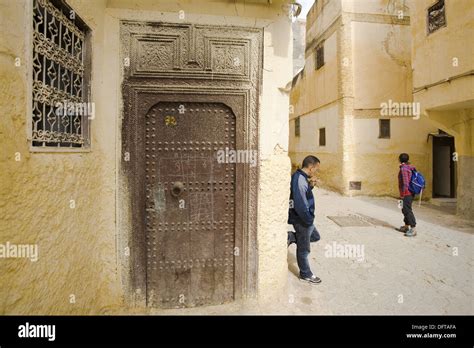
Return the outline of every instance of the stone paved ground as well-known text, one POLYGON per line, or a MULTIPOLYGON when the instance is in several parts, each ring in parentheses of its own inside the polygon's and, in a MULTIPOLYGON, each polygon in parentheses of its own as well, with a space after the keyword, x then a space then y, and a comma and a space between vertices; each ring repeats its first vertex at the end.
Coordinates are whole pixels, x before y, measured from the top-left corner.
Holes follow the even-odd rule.
POLYGON ((397 205, 397 200, 388 198, 357 198, 343 197, 325 190, 316 190, 316 225, 322 237, 321 241, 313 245, 311 256, 311 265, 314 273, 322 279, 322 283, 318 285, 311 285, 300 282, 296 278, 295 246, 291 246, 288 254, 289 266, 289 299, 294 309, 290 312, 303 314, 474 314, 473 243, 474 224, 460 219, 451 214, 423 202, 421 207, 415 206, 415 214, 418 220, 418 235, 414 238, 408 238, 393 229, 402 225, 401 212, 397 205), (325 246, 334 242, 364 245, 364 261, 359 262, 354 258, 333 258, 325 257, 325 246), (326 217, 351 214, 378 219, 381 226, 353 227, 340 227, 326 217))
POLYGON ((416 202, 415 211, 418 222, 418 236, 414 238, 405 237, 393 229, 402 225, 402 216, 396 200, 390 198, 344 197, 332 192, 320 189, 316 191, 316 225, 322 237, 318 243, 313 244, 310 256, 313 272, 323 279, 321 284, 312 285, 298 281, 294 245, 289 247, 288 297, 281 302, 263 306, 253 302, 240 303, 236 302, 227 305, 151 312, 155 314, 474 314, 473 301, 474 296, 473 255, 474 223, 457 218, 450 209, 442 209, 423 203, 420 208, 416 202), (354 258, 325 257, 325 246, 334 243, 364 246, 364 261, 358 261, 354 258), (340 227, 326 216, 362 216, 366 221, 371 220, 373 224, 361 227, 340 227))

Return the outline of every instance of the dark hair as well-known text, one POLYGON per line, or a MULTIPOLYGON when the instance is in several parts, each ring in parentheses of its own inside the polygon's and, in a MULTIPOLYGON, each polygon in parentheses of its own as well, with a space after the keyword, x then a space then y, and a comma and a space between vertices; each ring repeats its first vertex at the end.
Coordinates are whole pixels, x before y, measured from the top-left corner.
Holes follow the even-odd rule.
POLYGON ((310 155, 306 157, 305 157, 302 163, 302 168, 306 168, 310 166, 308 165, 312 165, 315 164, 320 163, 320 161, 317 157, 310 155))
POLYGON ((407 163, 409 160, 409 155, 406 153, 402 153, 399 155, 399 159, 400 163, 407 163))

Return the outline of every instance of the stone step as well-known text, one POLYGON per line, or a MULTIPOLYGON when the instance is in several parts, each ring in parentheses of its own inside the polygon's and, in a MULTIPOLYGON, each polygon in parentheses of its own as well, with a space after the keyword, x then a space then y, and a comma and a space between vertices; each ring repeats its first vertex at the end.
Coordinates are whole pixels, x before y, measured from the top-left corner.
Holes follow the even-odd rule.
POLYGON ((431 198, 430 201, 431 204, 442 207, 443 206, 456 206, 457 202, 457 199, 455 198, 431 198))

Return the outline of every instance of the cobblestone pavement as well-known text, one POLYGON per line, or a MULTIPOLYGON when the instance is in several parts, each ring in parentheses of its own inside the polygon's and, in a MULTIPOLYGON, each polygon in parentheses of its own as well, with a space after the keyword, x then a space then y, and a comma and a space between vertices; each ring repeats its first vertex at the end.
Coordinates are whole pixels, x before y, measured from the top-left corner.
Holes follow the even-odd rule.
POLYGON ((322 279, 322 284, 312 285, 301 282, 296 278, 297 270, 294 245, 290 246, 288 255, 289 267, 289 311, 296 314, 474 314, 473 301, 474 284, 473 271, 473 252, 474 224, 423 202, 420 208, 417 201, 414 205, 414 211, 417 218, 417 236, 412 239, 393 229, 402 225, 402 215, 395 199, 362 197, 358 198, 344 197, 328 191, 318 189, 315 193, 316 201, 316 225, 321 235, 321 241, 312 244, 311 265, 313 272, 322 279), (363 261, 358 261, 356 257, 326 257, 325 255, 334 242, 342 245, 349 244, 365 248, 363 261), (372 223, 368 226, 354 227, 341 227, 326 217, 352 215, 372 223))
POLYGON ((226 305, 161 311, 150 310, 150 314, 178 315, 197 314, 293 314, 301 315, 348 314, 474 314, 473 301, 474 294, 473 255, 474 223, 457 218, 452 210, 433 206, 423 202, 420 208, 417 201, 414 205, 418 235, 411 239, 394 229, 402 224, 402 215, 395 198, 345 197, 319 188, 315 192, 316 206, 316 217, 315 224, 321 235, 321 241, 312 244, 310 261, 313 272, 323 280, 321 284, 313 285, 302 282, 297 278, 298 271, 295 254, 296 246, 292 244, 288 250, 288 295, 279 302, 262 305, 255 301, 235 302, 226 305), (363 260, 359 261, 357 257, 326 257, 327 247, 335 244, 364 247, 363 260), (358 227, 341 227, 326 216, 353 216, 359 224, 366 224, 358 227))

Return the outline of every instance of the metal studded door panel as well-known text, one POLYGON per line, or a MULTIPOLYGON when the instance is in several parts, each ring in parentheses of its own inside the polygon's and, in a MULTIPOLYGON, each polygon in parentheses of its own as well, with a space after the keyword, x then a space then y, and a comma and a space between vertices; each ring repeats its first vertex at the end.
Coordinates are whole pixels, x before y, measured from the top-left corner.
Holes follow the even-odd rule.
POLYGON ((217 153, 222 151, 235 149, 235 117, 230 108, 221 103, 182 103, 162 102, 152 107, 146 116, 145 147, 146 225, 147 261, 146 290, 147 305, 165 308, 188 307, 233 301, 234 289, 235 181, 235 163, 219 163, 217 153))

